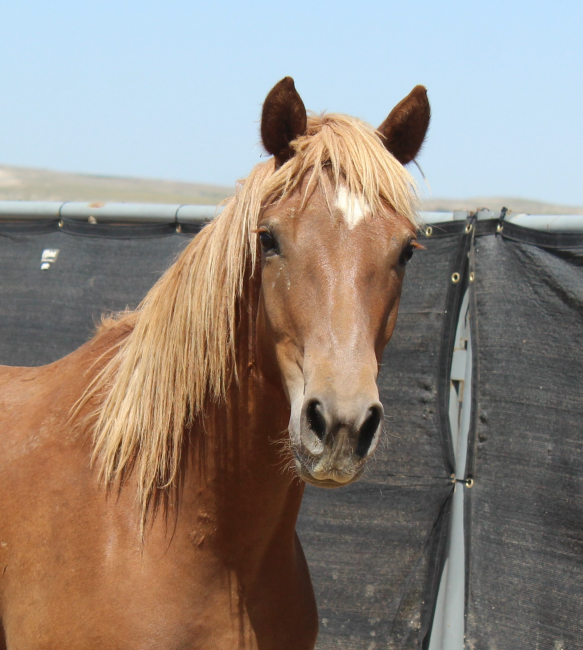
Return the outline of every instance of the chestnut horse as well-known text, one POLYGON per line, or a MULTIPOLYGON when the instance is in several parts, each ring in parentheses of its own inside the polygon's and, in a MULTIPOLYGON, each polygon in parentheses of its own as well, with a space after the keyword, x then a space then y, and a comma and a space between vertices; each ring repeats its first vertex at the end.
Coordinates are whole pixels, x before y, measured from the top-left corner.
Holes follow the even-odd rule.
POLYGON ((414 183, 403 165, 416 158, 430 119, 425 88, 417 86, 393 111, 377 131, 357 119, 335 114, 308 115, 290 77, 274 86, 263 106, 261 132, 263 144, 272 157, 255 167, 218 218, 204 228, 145 297, 138 309, 103 321, 94 338, 72 354, 46 367, 0 369, 0 647, 21 650, 233 649, 294 650, 313 648, 317 637, 317 611, 308 569, 295 528, 305 482, 328 488, 347 484, 359 478, 382 433, 383 411, 375 381, 383 350, 393 332, 406 264, 417 245, 414 183))

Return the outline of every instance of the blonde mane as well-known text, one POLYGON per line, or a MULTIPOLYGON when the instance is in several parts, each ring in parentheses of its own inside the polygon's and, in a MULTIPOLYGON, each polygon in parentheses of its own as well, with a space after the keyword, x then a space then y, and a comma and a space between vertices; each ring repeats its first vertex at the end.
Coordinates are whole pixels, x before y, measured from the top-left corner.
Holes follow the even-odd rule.
POLYGON ((348 191, 362 197, 377 214, 388 206, 417 226, 417 198, 413 179, 400 163, 386 150, 376 132, 367 124, 345 115, 327 114, 321 116, 309 115, 307 133, 291 143, 296 155, 278 169, 273 158, 255 167, 219 216, 196 236, 177 260, 148 293, 135 312, 104 321, 102 329, 108 330, 126 323, 130 332, 88 388, 78 406, 98 404, 91 421, 94 443, 93 460, 98 462, 100 479, 109 484, 121 479, 130 468, 136 472, 138 498, 144 519, 151 499, 157 489, 173 486, 177 475, 185 430, 212 400, 219 401, 225 398, 226 390, 236 371, 236 319, 238 302, 243 293, 245 274, 257 261, 256 227, 264 208, 291 194, 306 179, 306 198, 317 188, 345 186, 348 191))

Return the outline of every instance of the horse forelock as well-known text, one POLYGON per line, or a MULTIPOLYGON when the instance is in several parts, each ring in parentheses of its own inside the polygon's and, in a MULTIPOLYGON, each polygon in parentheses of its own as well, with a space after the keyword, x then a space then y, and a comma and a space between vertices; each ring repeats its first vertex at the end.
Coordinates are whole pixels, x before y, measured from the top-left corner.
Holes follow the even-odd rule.
MULTIPOLYGON (((263 210, 302 188, 304 204, 314 191, 324 191, 330 206, 338 200, 340 188, 344 192, 343 201, 359 200, 372 211, 383 213, 387 206, 417 226, 417 198, 413 179, 400 163, 386 150, 373 128, 356 118, 333 114, 309 114, 307 134, 290 143, 296 155, 278 169, 273 159, 257 165, 246 180, 239 183, 236 194, 217 218, 203 229, 149 292, 134 313, 122 317, 134 327, 90 385, 79 404, 97 403, 91 422, 94 444, 94 456, 101 479, 107 484, 120 480, 130 468, 137 478, 138 496, 144 522, 151 497, 156 490, 173 486, 178 472, 185 430, 208 405, 225 399, 227 387, 236 375, 236 332, 237 308, 244 291, 246 273, 255 268, 257 253, 256 230, 263 210), (331 187, 336 197, 327 196, 331 187)), ((118 327, 120 322, 110 318, 102 326, 102 330, 118 327)))

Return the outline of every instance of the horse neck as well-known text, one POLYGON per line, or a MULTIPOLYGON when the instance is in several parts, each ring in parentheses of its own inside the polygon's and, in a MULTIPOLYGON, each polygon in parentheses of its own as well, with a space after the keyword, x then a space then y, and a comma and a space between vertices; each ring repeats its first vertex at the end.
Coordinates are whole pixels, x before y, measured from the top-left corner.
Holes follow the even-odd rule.
POLYGON ((267 380, 262 373, 257 360, 256 324, 260 287, 259 277, 247 277, 241 302, 236 337, 237 380, 231 382, 225 403, 210 403, 200 428, 189 437, 193 448, 190 456, 195 461, 189 465, 197 476, 204 476, 204 489, 212 495, 218 529, 226 540, 235 539, 237 549, 253 548, 256 553, 272 538, 292 540, 303 493, 303 483, 289 471, 290 456, 286 453, 287 429, 289 418, 289 405, 282 387, 267 380))

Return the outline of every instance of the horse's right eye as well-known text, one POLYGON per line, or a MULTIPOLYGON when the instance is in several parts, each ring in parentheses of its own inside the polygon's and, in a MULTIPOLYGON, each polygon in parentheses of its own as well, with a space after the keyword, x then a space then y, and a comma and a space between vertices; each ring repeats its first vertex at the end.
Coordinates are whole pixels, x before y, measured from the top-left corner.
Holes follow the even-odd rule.
POLYGON ((265 255, 273 254, 277 254, 278 250, 277 243, 275 239, 271 233, 267 230, 263 230, 259 232, 259 237, 262 249, 265 255))
POLYGON ((405 266, 409 262, 413 255, 414 249, 413 245, 409 244, 403 251, 400 256, 399 263, 401 266, 405 266))

